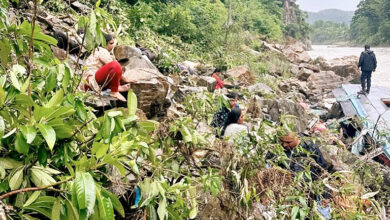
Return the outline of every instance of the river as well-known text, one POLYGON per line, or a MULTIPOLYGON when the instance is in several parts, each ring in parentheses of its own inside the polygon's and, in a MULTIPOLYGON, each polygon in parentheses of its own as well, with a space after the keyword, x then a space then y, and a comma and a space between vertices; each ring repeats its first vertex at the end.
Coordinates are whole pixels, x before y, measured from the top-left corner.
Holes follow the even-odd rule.
MULTIPOLYGON (((386 86, 390 87, 390 48, 377 47, 379 48, 372 48, 376 55, 378 64, 376 72, 373 73, 372 78, 372 85, 386 86)), ((313 45, 311 51, 309 51, 310 56, 314 59, 317 57, 321 56, 326 59, 330 59, 343 57, 352 55, 359 56, 363 49, 358 47, 341 47, 335 46, 317 45, 313 45)))

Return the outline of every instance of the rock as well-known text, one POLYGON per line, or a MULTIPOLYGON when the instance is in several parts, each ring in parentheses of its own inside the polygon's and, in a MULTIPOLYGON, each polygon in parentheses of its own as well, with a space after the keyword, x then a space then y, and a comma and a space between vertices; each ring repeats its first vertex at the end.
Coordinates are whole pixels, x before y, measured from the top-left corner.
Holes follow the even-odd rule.
POLYGON ((213 92, 215 91, 217 82, 215 78, 208 76, 201 76, 200 75, 199 80, 197 83, 198 86, 207 87, 207 89, 209 92, 213 92))
POLYGON ((308 78, 313 74, 314 74, 313 70, 304 68, 301 68, 298 75, 297 76, 298 79, 302 81, 307 81, 308 78))
POLYGON ((51 45, 50 48, 51 46, 52 51, 54 56, 58 58, 60 61, 64 61, 66 58, 66 52, 65 50, 51 45))
POLYGON ((255 95, 249 102, 248 104, 247 113, 249 113, 251 114, 251 118, 263 118, 261 102, 261 98, 259 96, 255 95))
POLYGON ((306 51, 297 53, 297 52, 290 49, 285 49, 283 52, 286 57, 290 62, 299 64, 300 63, 307 63, 311 61, 311 59, 309 55, 306 51))
POLYGON ((294 40, 290 40, 283 48, 282 51, 285 56, 290 62, 298 64, 301 63, 308 63, 312 60, 311 59, 309 55, 306 50, 306 47, 302 42, 294 40))
POLYGON ((310 89, 307 86, 307 82, 301 81, 300 81, 297 79, 291 78, 286 80, 279 85, 279 87, 282 91, 287 93, 293 91, 297 91, 305 95, 305 96, 309 96, 311 93, 310 89))
POLYGON ((71 3, 71 7, 77 11, 78 12, 84 14, 88 14, 90 11, 91 10, 90 7, 87 6, 83 4, 78 1, 73 2, 71 3))
POLYGON ((143 55, 139 49, 127 46, 115 47, 114 54, 117 60, 119 60, 124 70, 123 75, 126 82, 131 82, 131 87, 135 94, 137 95, 139 108, 144 111, 148 118, 150 118, 158 114, 166 112, 166 110, 170 104, 166 99, 170 85, 168 78, 161 74, 159 71, 147 57, 143 55))
POLYGON ((332 71, 321 71, 320 73, 312 74, 307 80, 307 84, 309 89, 314 91, 318 91, 318 93, 322 92, 323 91, 329 91, 338 87, 342 85, 344 81, 343 82, 343 78, 337 75, 332 71))
POLYGON ((189 61, 185 61, 179 64, 177 64, 177 66, 180 70, 180 71, 184 72, 183 71, 188 73, 189 74, 195 74, 195 71, 196 73, 198 67, 200 64, 195 62, 189 61))
POLYGON ((307 69, 312 70, 312 71, 317 73, 321 71, 320 66, 306 63, 301 63, 299 66, 300 69, 304 68, 307 69))
POLYGON ((343 151, 336 146, 332 145, 326 145, 320 147, 320 150, 327 164, 331 165, 332 169, 336 171, 348 170, 348 165, 345 164, 340 158, 340 154, 342 154, 338 151, 343 151))
POLYGON ((249 69, 247 66, 239 66, 229 70, 226 72, 226 76, 230 77, 234 79, 238 80, 241 85, 246 85, 246 86, 250 85, 254 83, 254 78, 253 74, 249 69))
POLYGON ((358 59, 360 59, 356 56, 345 56, 347 57, 337 58, 327 61, 322 61, 321 65, 322 69, 335 72, 335 74, 346 79, 346 81, 353 83, 360 83, 360 72, 357 65, 358 63, 358 59))
POLYGON ((256 112, 259 116, 259 111, 270 115, 272 121, 279 122, 282 115, 292 115, 297 117, 292 119, 295 125, 295 131, 300 133, 305 131, 308 123, 308 116, 304 110, 299 104, 287 99, 273 100, 269 99, 257 98, 257 97, 252 100, 251 106, 253 106, 247 109, 252 113, 256 112))
POLYGON ((207 89, 206 87, 198 87, 182 86, 184 87, 179 88, 174 95, 172 99, 177 102, 182 102, 184 101, 186 96, 188 95, 202 93, 208 90, 207 89))
POLYGON ((268 94, 273 94, 274 92, 269 86, 263 83, 258 83, 254 85, 248 87, 248 91, 252 93, 255 93, 259 95, 268 94))
POLYGON ((267 43, 266 41, 262 41, 261 44, 261 49, 265 50, 266 51, 272 51, 276 53, 281 54, 282 52, 278 49, 276 48, 278 47, 273 44, 267 43))
POLYGON ((291 71, 292 74, 296 76, 297 75, 299 74, 300 70, 299 66, 295 64, 291 63, 290 65, 291 71))

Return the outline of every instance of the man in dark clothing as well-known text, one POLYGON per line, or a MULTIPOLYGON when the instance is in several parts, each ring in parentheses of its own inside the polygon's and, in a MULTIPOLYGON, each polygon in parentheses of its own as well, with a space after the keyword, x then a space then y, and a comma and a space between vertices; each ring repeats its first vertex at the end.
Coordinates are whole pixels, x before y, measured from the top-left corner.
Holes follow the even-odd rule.
POLYGON ((365 51, 362 52, 359 60, 359 64, 358 67, 361 68, 362 72, 361 79, 362 92, 365 93, 369 94, 371 85, 371 75, 374 70, 374 72, 376 71, 377 63, 376 57, 373 51, 370 50, 370 46, 369 45, 365 45, 365 51))

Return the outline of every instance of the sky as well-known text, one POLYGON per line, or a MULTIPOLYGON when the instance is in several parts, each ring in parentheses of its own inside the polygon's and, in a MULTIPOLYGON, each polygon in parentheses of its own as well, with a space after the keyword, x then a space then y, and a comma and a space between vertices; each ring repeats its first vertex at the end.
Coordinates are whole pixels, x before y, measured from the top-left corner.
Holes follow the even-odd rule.
POLYGON ((352 11, 356 10, 356 8, 360 0, 297 0, 296 2, 299 4, 301 9, 305 11, 316 12, 317 12, 324 9, 339 9, 347 11, 352 11))

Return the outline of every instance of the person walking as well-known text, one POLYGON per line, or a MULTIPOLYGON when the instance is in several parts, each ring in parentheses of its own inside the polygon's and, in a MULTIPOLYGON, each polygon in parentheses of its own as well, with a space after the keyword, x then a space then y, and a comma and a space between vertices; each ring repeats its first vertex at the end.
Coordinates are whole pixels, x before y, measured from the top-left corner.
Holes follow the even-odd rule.
POLYGON ((365 45, 365 49, 361 54, 360 56, 358 68, 361 68, 362 73, 361 78, 362 93, 365 94, 365 93, 369 94, 370 93, 371 83, 371 78, 372 72, 376 72, 377 62, 376 57, 373 51, 370 50, 370 46, 369 45, 365 45))

